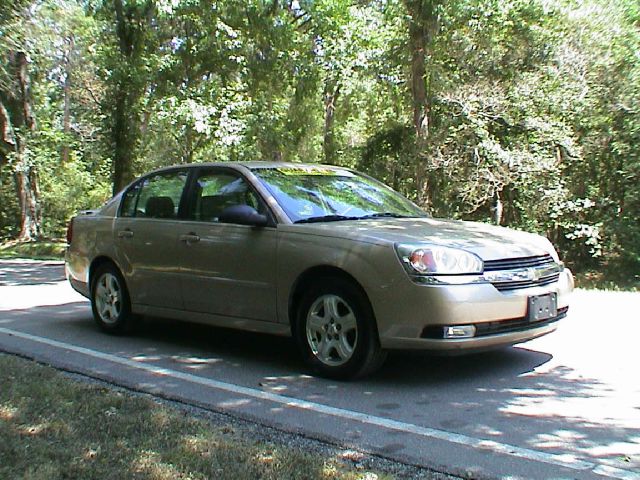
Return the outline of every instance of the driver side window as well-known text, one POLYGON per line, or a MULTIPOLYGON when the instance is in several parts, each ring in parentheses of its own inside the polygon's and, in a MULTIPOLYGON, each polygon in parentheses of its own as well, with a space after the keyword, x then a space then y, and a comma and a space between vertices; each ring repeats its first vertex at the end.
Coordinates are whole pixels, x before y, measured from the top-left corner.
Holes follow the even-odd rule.
POLYGON ((255 192, 249 186, 245 180, 241 177, 229 172, 222 172, 202 171, 196 180, 195 198, 191 205, 191 210, 189 214, 189 218, 200 221, 211 222, 217 222, 221 212, 230 206, 247 205, 255 209, 260 213, 265 213, 265 208, 255 192))

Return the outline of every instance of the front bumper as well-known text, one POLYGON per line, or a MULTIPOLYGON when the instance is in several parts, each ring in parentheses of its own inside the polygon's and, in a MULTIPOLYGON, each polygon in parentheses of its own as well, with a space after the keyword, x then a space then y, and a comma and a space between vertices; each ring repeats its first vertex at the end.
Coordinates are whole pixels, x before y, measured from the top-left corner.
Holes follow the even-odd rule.
POLYGON ((448 351, 452 353, 491 349, 523 342, 542 336, 555 330, 559 320, 566 316, 569 297, 574 285, 572 273, 566 268, 560 275, 557 282, 548 285, 501 292, 490 283, 454 285, 417 285, 412 282, 394 290, 397 297, 393 301, 381 302, 374 306, 378 323, 379 334, 382 347, 389 349, 415 349, 441 352, 448 351), (527 318, 528 300, 530 296, 553 293, 557 295, 558 316, 541 322, 529 322, 527 318), (440 327, 457 325, 475 325, 476 335, 470 338, 433 338, 429 333, 440 327))

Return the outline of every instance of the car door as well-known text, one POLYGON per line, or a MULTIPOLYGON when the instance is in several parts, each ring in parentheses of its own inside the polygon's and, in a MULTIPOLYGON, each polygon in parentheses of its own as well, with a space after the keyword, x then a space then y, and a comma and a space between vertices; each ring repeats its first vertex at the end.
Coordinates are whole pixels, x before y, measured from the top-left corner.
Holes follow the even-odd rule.
POLYGON ((257 227, 219 222, 218 217, 225 208, 236 205, 250 205, 261 213, 269 214, 265 204, 245 179, 237 171, 221 168, 201 168, 193 179, 187 216, 189 220, 181 226, 182 276, 182 292, 185 310, 225 316, 236 318, 276 322, 276 256, 277 234, 275 226, 257 227))
POLYGON ((115 222, 114 234, 120 262, 127 283, 132 303, 148 306, 181 309, 183 305, 179 282, 180 260, 179 239, 182 222, 179 218, 182 198, 188 175, 187 169, 177 169, 151 175, 144 178, 130 188, 124 195, 120 213, 115 222))

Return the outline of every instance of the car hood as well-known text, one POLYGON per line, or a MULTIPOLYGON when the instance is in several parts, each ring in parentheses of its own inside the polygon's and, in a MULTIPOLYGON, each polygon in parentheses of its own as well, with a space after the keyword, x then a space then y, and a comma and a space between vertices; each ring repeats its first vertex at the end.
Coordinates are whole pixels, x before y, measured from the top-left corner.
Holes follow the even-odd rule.
POLYGON ((368 220, 342 221, 308 224, 295 224, 290 226, 291 230, 328 237, 345 238, 376 243, 427 243, 459 248, 475 253, 484 260, 491 260, 553 254, 553 247, 547 239, 539 235, 476 222, 459 221, 428 218, 379 218, 368 220))

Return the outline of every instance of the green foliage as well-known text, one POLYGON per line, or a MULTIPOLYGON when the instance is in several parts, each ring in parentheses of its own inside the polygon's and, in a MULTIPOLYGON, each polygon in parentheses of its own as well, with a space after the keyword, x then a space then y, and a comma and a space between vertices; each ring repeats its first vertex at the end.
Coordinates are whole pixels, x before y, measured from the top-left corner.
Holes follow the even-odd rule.
MULTIPOLYGON (((435 3, 433 38, 425 45, 425 105, 428 121, 427 136, 418 140, 413 123, 411 15, 432 2, 382 2, 253 0, 242 2, 203 0, 97 0, 90 2, 13 0, 0 14, 0 46, 18 37, 32 46, 33 87, 38 124, 29 151, 40 170, 45 232, 59 232, 75 209, 95 207, 107 196, 111 175, 120 180, 168 164, 234 159, 326 162, 359 168, 381 179, 429 209, 435 215, 495 222, 548 235, 574 269, 587 271, 602 268, 636 274, 640 269, 640 57, 640 8, 635 0, 552 0, 461 0, 435 3), (28 29, 15 28, 25 7, 36 13, 28 29), (63 99, 71 99, 71 129, 64 130, 63 99), (66 71, 71 71, 71 94, 65 98, 66 71), (67 151, 70 159, 61 163, 61 151, 67 151)), ((0 166, 0 236, 15 235, 16 208, 9 165, 0 166)))
POLYGON ((417 189, 414 179, 406 175, 407 161, 415 156, 415 143, 413 137, 413 129, 404 125, 395 125, 379 132, 369 138, 363 150, 361 160, 357 165, 359 169, 366 171, 395 189, 404 193, 409 197, 415 199, 415 193, 417 189))

